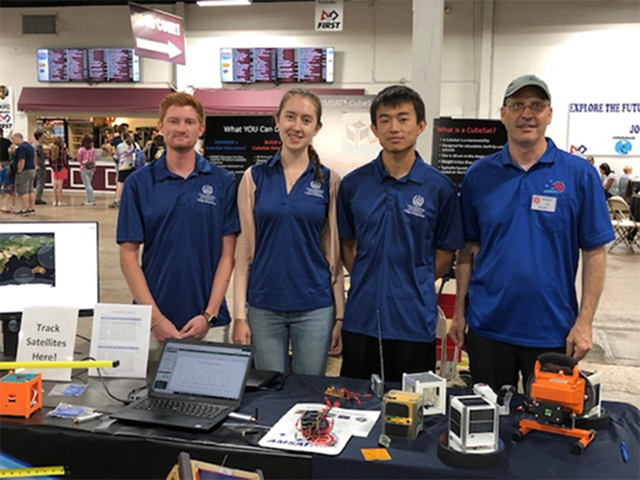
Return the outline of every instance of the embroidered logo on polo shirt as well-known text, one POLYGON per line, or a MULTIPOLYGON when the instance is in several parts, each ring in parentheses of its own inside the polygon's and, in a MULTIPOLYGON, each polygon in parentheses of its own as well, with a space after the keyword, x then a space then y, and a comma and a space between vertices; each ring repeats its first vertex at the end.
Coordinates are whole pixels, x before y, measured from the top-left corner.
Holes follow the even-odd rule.
POLYGON ((201 192, 198 195, 197 202, 213 205, 216 206, 216 198, 213 194, 214 190, 212 186, 207 184, 208 185, 203 185, 201 192))
POLYGON ((410 215, 416 216, 420 218, 425 218, 425 211, 422 207, 425 201, 421 195, 415 195, 412 199, 412 203, 408 204, 404 212, 410 215))
POLYGON ((543 193, 548 194, 562 194, 565 190, 565 186, 564 182, 557 180, 552 180, 544 185, 543 193))
POLYGON ((311 181, 305 192, 306 195, 314 196, 319 198, 323 198, 324 196, 324 189, 322 189, 322 184, 314 180, 315 181, 311 181))

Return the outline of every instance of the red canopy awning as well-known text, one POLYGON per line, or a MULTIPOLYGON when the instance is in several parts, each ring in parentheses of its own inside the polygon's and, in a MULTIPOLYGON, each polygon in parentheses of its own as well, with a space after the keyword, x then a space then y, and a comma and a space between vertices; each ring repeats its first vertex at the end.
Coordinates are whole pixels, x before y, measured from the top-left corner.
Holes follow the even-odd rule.
POLYGON ((102 114, 106 116, 116 116, 149 114, 156 117, 162 99, 173 90, 166 88, 121 88, 37 87, 23 87, 18 102, 18 110, 35 114, 52 115, 85 114, 96 116, 102 114))
MULTIPOLYGON (((157 115, 161 100, 173 90, 166 88, 98 88, 65 87, 23 87, 18 102, 18 110, 31 114, 63 116, 78 114, 97 116, 157 115)), ((282 96, 288 89, 242 90, 214 89, 216 90, 196 90, 195 95, 202 103, 207 114, 271 114, 275 112, 282 96)), ((362 95, 366 92, 362 89, 314 89, 314 93, 321 95, 362 95)))

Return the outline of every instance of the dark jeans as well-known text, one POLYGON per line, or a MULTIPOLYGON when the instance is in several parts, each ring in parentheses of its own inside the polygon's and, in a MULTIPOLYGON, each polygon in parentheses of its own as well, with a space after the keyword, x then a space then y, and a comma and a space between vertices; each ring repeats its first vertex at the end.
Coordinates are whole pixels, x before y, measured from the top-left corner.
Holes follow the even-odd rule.
POLYGON ((566 353, 565 347, 551 348, 535 348, 518 346, 497 341, 480 336, 469 330, 465 340, 465 345, 469 358, 471 375, 474 383, 486 383, 497 393, 503 385, 512 385, 517 387, 520 373, 522 374, 523 384, 526 391, 527 383, 534 370, 535 363, 539 355, 547 352, 566 353))
MULTIPOLYGON (((435 342, 415 342, 383 339, 382 343, 385 377, 385 382, 402 382, 402 373, 419 373, 429 371, 435 371, 436 357, 435 342)), ((380 374, 380 350, 378 338, 349 332, 342 330, 343 356, 341 371, 341 376, 353 378, 369 379, 373 373, 380 374)))
POLYGON ((36 170, 36 177, 35 196, 36 201, 41 201, 45 185, 46 177, 46 169, 43 164, 39 169, 36 170))

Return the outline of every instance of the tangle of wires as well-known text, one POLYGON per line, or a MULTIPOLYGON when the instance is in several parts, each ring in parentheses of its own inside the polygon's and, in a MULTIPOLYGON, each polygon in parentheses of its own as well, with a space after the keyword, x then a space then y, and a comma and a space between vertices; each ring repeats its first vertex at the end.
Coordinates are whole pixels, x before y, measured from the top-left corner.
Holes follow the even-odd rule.
POLYGON ((332 446, 338 441, 332 433, 334 420, 327 416, 332 407, 331 405, 322 410, 306 410, 296 422, 296 429, 306 440, 316 445, 332 446))

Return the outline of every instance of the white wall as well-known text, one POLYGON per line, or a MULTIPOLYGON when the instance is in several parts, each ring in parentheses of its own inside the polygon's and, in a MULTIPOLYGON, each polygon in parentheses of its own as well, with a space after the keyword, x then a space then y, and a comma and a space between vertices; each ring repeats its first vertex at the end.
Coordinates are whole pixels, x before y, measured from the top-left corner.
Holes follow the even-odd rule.
MULTIPOLYGON (((636 0, 495 0, 491 2, 448 0, 449 13, 445 15, 442 67, 441 115, 473 118, 477 115, 481 86, 489 89, 490 118, 497 118, 504 90, 510 80, 523 73, 536 73, 548 82, 553 95, 554 119, 547 133, 562 147, 567 147, 567 103, 588 100, 639 101, 640 62, 636 53, 640 40, 640 2, 636 0), (483 10, 491 6, 493 15, 492 50, 484 65, 480 56, 483 28, 483 10), (480 75, 481 66, 489 75, 480 75)), ((172 82, 183 88, 189 85, 199 88, 220 88, 219 48, 233 46, 335 46, 337 51, 335 88, 363 88, 373 95, 389 84, 411 79, 412 0, 407 0, 345 1, 344 32, 326 33, 313 31, 314 2, 296 3, 255 4, 249 7, 200 8, 195 5, 158 6, 163 9, 183 15, 187 34, 187 66, 175 69, 168 63, 142 59, 142 83, 137 87, 163 87, 172 82)), ((0 83, 12 85, 17 90, 25 86, 47 86, 37 83, 35 49, 43 47, 133 46, 127 7, 68 7, 64 8, 18 9, 0 9, 0 83), (21 13, 59 15, 59 35, 21 35, 21 13)), ((621 173, 623 164, 632 163, 640 173, 640 158, 607 158, 615 170, 621 173)), ((27 130, 26 115, 18 114, 15 129, 27 130)), ((273 88, 272 84, 242 88, 273 88)))
MULTIPOLYGON (((554 112, 553 122, 547 132, 561 147, 566 148, 568 112, 568 103, 584 101, 640 102, 640 63, 637 51, 640 40, 640 2, 635 0, 581 1, 519 1, 499 0, 495 6, 493 81, 492 101, 497 117, 504 90, 510 80, 521 74, 536 73, 548 83, 552 96, 554 112)), ((624 164, 633 164, 635 173, 640 173, 640 157, 597 157, 596 164, 607 161, 618 174, 622 174, 624 164)))
POLYGON ((336 50, 336 81, 333 87, 352 88, 366 88, 369 93, 375 93, 385 86, 410 77, 411 53, 411 2, 407 0, 369 2, 352 2, 344 4, 345 28, 343 32, 316 32, 313 28, 315 3, 299 3, 257 4, 250 6, 250 14, 246 8, 202 8, 190 5, 185 10, 187 21, 189 57, 185 81, 198 88, 221 88, 219 66, 219 49, 226 47, 334 46, 336 50), (198 62, 191 62, 194 57, 202 60, 198 62))

